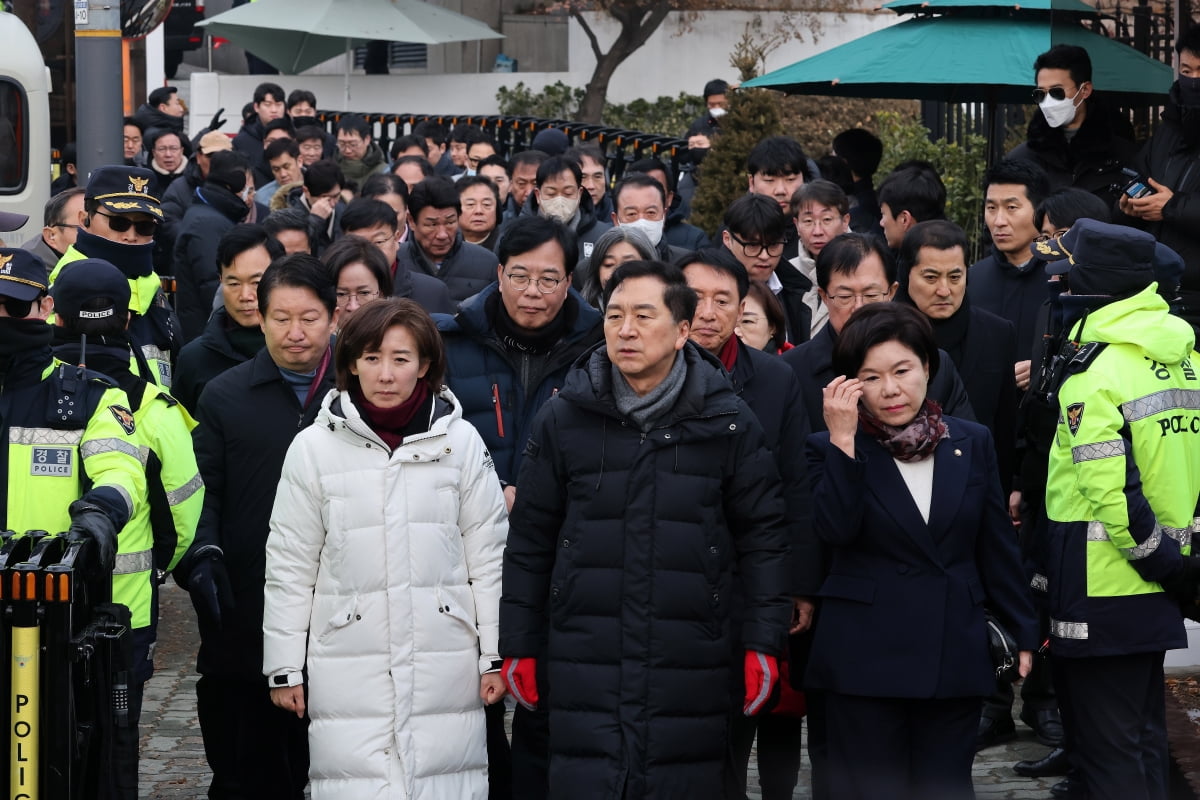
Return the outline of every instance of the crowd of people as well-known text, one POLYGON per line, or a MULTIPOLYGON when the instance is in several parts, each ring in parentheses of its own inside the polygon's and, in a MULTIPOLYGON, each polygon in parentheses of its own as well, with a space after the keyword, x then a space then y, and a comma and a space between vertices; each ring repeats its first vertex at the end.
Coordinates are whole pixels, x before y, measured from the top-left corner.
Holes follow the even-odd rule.
MULTIPOLYGON (((125 125, 126 163, 101 167, 48 201, 42 234, 21 248, 0 248, 0 424, 6 437, 4 527, 92 538, 113 575, 114 600, 130 608, 136 681, 99 798, 137 797, 137 723, 157 631, 157 588, 168 573, 191 595, 199 625, 197 712, 212 777, 209 798, 491 798, 743 798, 755 742, 763 800, 793 796, 805 728, 816 800, 971 798, 975 752, 1015 736, 1013 678, 1022 677, 1020 718, 1048 748, 1046 757, 1013 765, 1021 776, 1064 775, 1055 796, 1159 800, 1167 795, 1163 652, 1186 645, 1180 606, 1196 606, 1200 563, 1190 552, 1200 490, 1200 383, 1194 346, 1200 319, 1200 87, 1200 28, 1179 38, 1180 73, 1159 128, 1139 152, 1122 134, 1127 123, 1094 93, 1086 50, 1058 44, 1031 65, 1037 109, 1026 142, 988 170, 983 186, 989 251, 973 264, 966 234, 945 216, 947 177, 926 162, 904 162, 874 186, 884 144, 865 129, 840 133, 816 162, 790 136, 765 137, 746 157, 746 185, 712 233, 688 223, 690 194, 705 177, 648 157, 612 176, 606 152, 549 127, 524 151, 507 153, 480 128, 424 122, 383 149, 365 119, 348 113, 331 132, 316 124, 314 95, 261 83, 234 138, 219 132, 220 114, 191 141, 176 90, 159 88, 125 125)), ((688 138, 699 155, 720 135, 728 86, 715 80, 688 138)))

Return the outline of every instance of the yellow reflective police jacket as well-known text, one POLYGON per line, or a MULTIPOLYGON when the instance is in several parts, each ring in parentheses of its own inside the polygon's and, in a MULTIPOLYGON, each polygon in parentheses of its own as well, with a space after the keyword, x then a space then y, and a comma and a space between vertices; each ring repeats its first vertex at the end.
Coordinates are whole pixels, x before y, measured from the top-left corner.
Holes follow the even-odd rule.
POLYGON ((1075 341, 1104 344, 1084 371, 1067 376, 1058 393, 1061 414, 1050 456, 1046 497, 1049 522, 1048 567, 1052 649, 1056 656, 1072 657, 1129 654, 1184 647, 1187 643, 1180 612, 1157 583, 1179 569, 1182 555, 1190 554, 1193 518, 1200 486, 1200 382, 1193 330, 1185 321, 1169 315, 1168 307, 1153 285, 1137 295, 1093 310, 1072 332, 1075 341))

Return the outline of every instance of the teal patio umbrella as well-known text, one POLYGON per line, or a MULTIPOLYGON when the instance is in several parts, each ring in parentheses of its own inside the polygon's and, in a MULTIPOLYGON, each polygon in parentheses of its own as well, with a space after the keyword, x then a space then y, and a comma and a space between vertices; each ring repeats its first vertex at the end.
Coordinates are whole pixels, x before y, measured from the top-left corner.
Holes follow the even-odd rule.
MULTIPOLYGON (((1006 18, 948 11, 940 16, 925 16, 896 24, 743 83, 747 87, 767 87, 795 94, 932 100, 952 102, 1030 103, 1033 84, 1033 64, 1037 56, 1059 43, 1083 46, 1091 55, 1094 88, 1122 101, 1145 101, 1165 98, 1174 79, 1172 69, 1124 44, 1092 32, 1073 21, 1056 19, 1052 22, 1043 14, 1016 15, 1006 18)), ((946 0, 958 9, 970 5, 970 0, 946 0)), ((915 10, 917 4, 903 1, 891 5, 915 10)))
MULTIPOLYGON (((230 10, 199 23, 210 35, 222 37, 248 50, 286 74, 295 74, 363 45, 370 40, 432 44, 504 38, 482 21, 416 0, 258 0, 230 10)), ((347 54, 346 91, 349 96, 349 58, 347 54)))

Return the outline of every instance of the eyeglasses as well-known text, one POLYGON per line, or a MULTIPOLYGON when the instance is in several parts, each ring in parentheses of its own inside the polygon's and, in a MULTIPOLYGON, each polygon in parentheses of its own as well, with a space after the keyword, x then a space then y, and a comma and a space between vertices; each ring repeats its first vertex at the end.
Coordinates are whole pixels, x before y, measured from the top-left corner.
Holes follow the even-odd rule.
POLYGON ((96 211, 97 215, 107 218, 109 227, 115 232, 120 233, 126 232, 132 227, 139 236, 153 236, 157 229, 157 220, 145 220, 135 221, 127 217, 111 215, 96 211))
MULTIPOLYGON (((549 294, 554 292, 563 281, 563 279, 546 276, 536 279, 536 284, 539 292, 543 294, 549 294)), ((531 281, 531 277, 527 275, 515 275, 511 273, 505 273, 505 276, 513 287, 521 291, 526 290, 531 281)))
POLYGON ((781 255, 785 246, 785 242, 780 241, 770 243, 765 245, 761 243, 748 243, 740 239, 730 231, 730 236, 743 250, 746 256, 752 258, 760 256, 765 251, 769 257, 777 257, 781 255))
POLYGON ((353 292, 345 290, 336 290, 337 305, 340 307, 346 305, 351 297, 355 297, 360 305, 364 304, 378 297, 380 292, 371 290, 361 290, 353 292))
POLYGON ((1061 87, 1055 87, 1048 90, 1038 88, 1032 89, 1032 96, 1035 103, 1039 104, 1043 102, 1047 96, 1055 100, 1060 101, 1066 99, 1067 95, 1065 89, 1061 87))
POLYGON ((807 230, 815 227, 819 227, 824 230, 833 228, 838 225, 842 221, 840 217, 830 216, 823 216, 818 218, 812 217, 802 217, 798 220, 797 224, 799 228, 807 230))
POLYGON ((875 292, 857 293, 851 293, 832 295, 826 295, 830 300, 840 307, 848 307, 854 304, 857 299, 861 299, 864 304, 869 304, 881 301, 887 295, 883 292, 873 291, 875 292))
POLYGON ((1051 234, 1041 234, 1035 238, 1035 243, 1047 243, 1064 235, 1069 231, 1069 227, 1063 229, 1059 229, 1051 234))
POLYGON ((176 154, 182 152, 182 147, 178 146, 156 146, 153 151, 157 154, 176 154))

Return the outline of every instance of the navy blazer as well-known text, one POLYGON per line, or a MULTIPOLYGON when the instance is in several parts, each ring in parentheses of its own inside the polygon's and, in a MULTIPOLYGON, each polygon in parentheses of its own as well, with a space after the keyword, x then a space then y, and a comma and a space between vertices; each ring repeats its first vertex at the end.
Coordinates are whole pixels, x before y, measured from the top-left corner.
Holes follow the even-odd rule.
POLYGON ((1023 649, 1037 649, 1038 630, 1029 587, 1019 557, 1017 538, 1007 513, 990 433, 980 424, 945 416, 950 435, 934 449, 934 479, 929 524, 924 521, 891 455, 872 437, 860 432, 855 439, 855 460, 830 443, 828 432, 811 435, 808 441, 809 474, 813 482, 814 529, 833 549, 832 565, 819 593, 823 604, 804 685, 851 695, 908 698, 951 698, 989 695, 996 685, 984 625, 984 605, 994 612, 1023 649))

